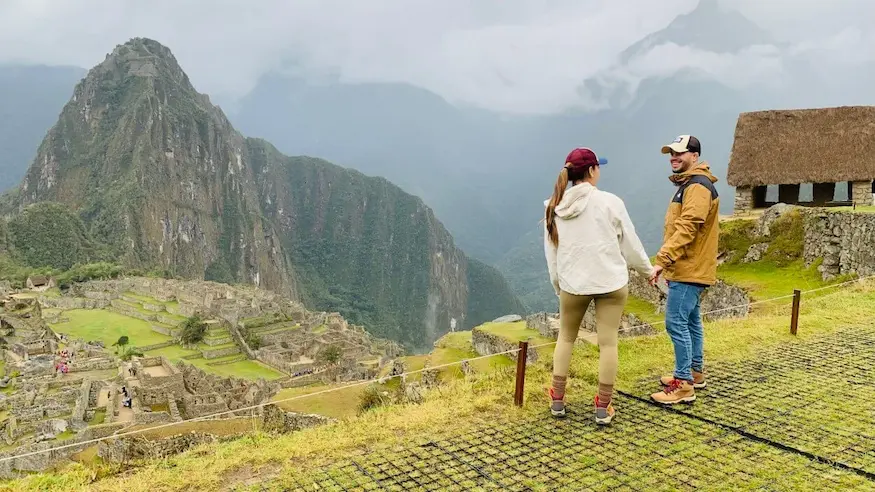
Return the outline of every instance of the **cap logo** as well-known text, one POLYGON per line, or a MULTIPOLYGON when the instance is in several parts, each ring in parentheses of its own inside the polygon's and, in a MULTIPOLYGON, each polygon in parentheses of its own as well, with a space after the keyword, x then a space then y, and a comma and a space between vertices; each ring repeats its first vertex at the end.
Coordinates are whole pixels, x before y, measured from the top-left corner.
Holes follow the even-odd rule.
POLYGON ((683 141, 683 136, 679 136, 671 143, 679 143, 683 141))

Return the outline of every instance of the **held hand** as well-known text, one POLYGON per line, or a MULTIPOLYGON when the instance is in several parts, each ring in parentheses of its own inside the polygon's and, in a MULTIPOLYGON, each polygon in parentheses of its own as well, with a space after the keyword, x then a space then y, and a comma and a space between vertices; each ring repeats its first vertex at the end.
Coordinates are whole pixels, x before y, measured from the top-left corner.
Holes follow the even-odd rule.
POLYGON ((662 266, 657 265, 653 267, 650 275, 649 282, 651 286, 655 286, 663 270, 662 266))

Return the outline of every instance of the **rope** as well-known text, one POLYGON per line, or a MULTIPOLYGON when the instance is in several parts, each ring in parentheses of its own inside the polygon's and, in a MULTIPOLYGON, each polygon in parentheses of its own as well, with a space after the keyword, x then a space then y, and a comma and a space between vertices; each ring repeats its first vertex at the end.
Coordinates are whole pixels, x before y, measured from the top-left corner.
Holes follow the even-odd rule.
MULTIPOLYGON (((187 423, 210 420, 220 416, 255 410, 263 407, 302 399, 396 378, 459 365, 465 362, 471 362, 498 356, 519 353, 519 347, 505 351, 461 360, 402 373, 397 375, 378 377, 320 391, 257 404, 232 410, 224 411, 177 422, 172 422, 89 440, 21 454, 0 458, 0 463, 21 458, 77 447, 85 446, 112 439, 116 439, 187 423)), ((796 294, 792 294, 744 304, 713 310, 702 314, 703 316, 716 313, 744 308, 759 304, 792 298, 796 294)), ((873 275, 805 291, 801 294, 808 294, 839 287, 875 278, 873 275)), ((653 323, 637 325, 619 330, 622 332, 653 325, 664 324, 664 320, 653 323)), ((533 349, 555 345, 558 341, 553 341, 527 347, 533 349)))

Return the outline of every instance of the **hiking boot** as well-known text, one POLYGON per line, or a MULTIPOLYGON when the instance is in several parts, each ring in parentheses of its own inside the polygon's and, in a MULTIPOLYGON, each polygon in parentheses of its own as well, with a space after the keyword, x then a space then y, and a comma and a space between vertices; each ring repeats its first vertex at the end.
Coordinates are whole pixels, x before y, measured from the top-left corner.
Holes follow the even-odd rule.
MULTIPOLYGON (((706 388, 707 384, 705 380, 704 374, 702 372, 692 371, 693 377, 693 387, 696 389, 702 389, 706 388)), ((660 385, 668 387, 674 379, 674 376, 664 376, 660 378, 660 385)))
POLYGON ((548 392, 551 399, 551 403, 550 408, 551 412, 554 417, 561 418, 566 416, 566 407, 564 397, 560 399, 555 398, 553 391, 553 388, 550 388, 548 392))
POLYGON ((604 425, 610 424, 614 416, 615 412, 611 402, 607 407, 600 407, 598 395, 596 395, 594 404, 595 406, 595 420, 597 424, 604 425))
POLYGON ((690 403, 696 400, 696 397, 692 382, 677 379, 673 379, 669 385, 662 391, 652 394, 651 397, 656 402, 667 405, 671 405, 679 403, 690 403))

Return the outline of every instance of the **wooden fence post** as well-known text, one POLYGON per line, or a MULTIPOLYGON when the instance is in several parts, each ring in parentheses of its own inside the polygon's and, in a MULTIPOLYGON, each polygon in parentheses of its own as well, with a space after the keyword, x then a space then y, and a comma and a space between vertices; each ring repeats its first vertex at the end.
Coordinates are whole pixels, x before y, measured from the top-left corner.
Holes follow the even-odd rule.
POLYGON ((792 307, 790 331, 792 335, 796 335, 798 327, 799 312, 801 299, 801 291, 795 288, 794 292, 793 303, 792 307))
POLYGON ((514 405, 521 407, 523 404, 523 398, 525 378, 526 361, 527 357, 528 341, 519 341, 519 351, 517 355, 517 360, 516 381, 514 399, 514 405))

